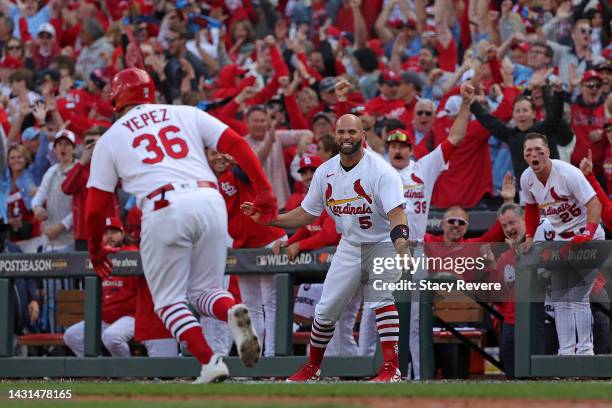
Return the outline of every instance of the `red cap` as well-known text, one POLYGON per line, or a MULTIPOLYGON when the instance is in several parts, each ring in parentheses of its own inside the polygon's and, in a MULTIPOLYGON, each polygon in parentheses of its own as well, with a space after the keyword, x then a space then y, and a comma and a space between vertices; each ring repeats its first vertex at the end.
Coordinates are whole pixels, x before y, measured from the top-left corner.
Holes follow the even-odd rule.
POLYGON ((313 155, 304 155, 300 161, 299 163, 299 167, 298 172, 300 173, 304 170, 308 168, 316 169, 317 168, 323 163, 321 158, 319 156, 313 155))
POLYGON ((406 130, 402 129, 395 129, 387 132, 387 138, 386 143, 397 142, 404 143, 408 144, 412 146, 414 145, 415 141, 414 135, 406 130))
POLYGON ((15 69, 21 68, 23 65, 23 63, 21 59, 15 58, 10 56, 6 56, 1 62, 0 60, 0 68, 4 68, 15 69))
POLYGON ((612 60, 612 48, 605 48, 607 49, 603 50, 601 54, 602 56, 603 57, 609 60, 612 60))
POLYGON ((341 36, 341 32, 340 29, 334 26, 330 26, 327 30, 327 35, 331 37, 339 37, 341 36))
POLYGON ((384 70, 383 72, 383 76, 384 82, 400 82, 401 79, 399 75, 393 71, 389 70, 384 70))
POLYGON ((511 48, 514 49, 518 49, 524 52, 528 52, 531 47, 531 45, 527 42, 522 42, 514 44, 511 48))
POLYGON ((124 233, 124 229, 121 220, 117 217, 107 217, 105 221, 105 229, 107 229, 111 228, 119 230, 124 233))
POLYGON ((599 73, 597 71, 593 70, 589 70, 584 72, 583 77, 581 82, 586 82, 592 79, 596 79, 600 81, 604 80, 603 79, 599 73))
POLYGON ((371 49, 375 53, 377 57, 382 57, 384 54, 384 50, 383 45, 380 39, 372 39, 367 41, 367 47, 371 49))

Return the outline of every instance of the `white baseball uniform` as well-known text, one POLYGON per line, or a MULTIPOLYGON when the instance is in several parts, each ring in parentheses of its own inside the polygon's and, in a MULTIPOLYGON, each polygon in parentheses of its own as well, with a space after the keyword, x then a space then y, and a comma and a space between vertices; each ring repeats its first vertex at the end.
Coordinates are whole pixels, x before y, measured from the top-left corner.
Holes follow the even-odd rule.
MULTIPOLYGON (((362 268, 361 243, 371 243, 390 242, 390 226, 387 213, 404 203, 401 180, 398 174, 383 158, 372 152, 365 151, 364 156, 355 166, 347 171, 341 166, 339 154, 317 168, 307 194, 301 205, 306 212, 314 216, 320 216, 324 209, 335 220, 337 230, 342 236, 325 279, 321 300, 317 305, 315 311, 315 319, 322 324, 334 324, 346 308, 357 291, 361 288, 362 268)), ((392 291, 378 292, 379 297, 375 303, 365 299, 367 306, 373 309, 395 303, 392 291)), ((400 278, 401 271, 390 271, 392 279, 396 281, 400 278)), ((393 258, 395 253, 385 254, 393 258)))
MULTIPOLYGON (((417 161, 410 160, 408 166, 398 171, 402 180, 405 202, 405 206, 409 227, 409 239, 422 243, 426 232, 429 209, 435 182, 442 171, 448 169, 448 164, 444 159, 442 145, 438 145, 434 150, 417 161)), ((415 380, 420 378, 419 322, 419 291, 412 291, 410 325, 410 351, 415 380)), ((422 267, 412 276, 414 280, 424 279, 427 275, 427 270, 422 267)), ((423 245, 418 245, 413 251, 413 257, 424 257, 423 245)), ((371 320, 375 317, 369 314, 371 320)), ((370 329, 372 335, 374 330, 370 329)))
MULTIPOLYGON (((554 234, 554 240, 565 241, 571 240, 573 236, 584 232, 587 220, 586 204, 596 195, 592 187, 578 168, 560 160, 552 160, 551 172, 545 186, 540 182, 531 168, 527 168, 521 176, 521 193, 526 204, 538 204, 543 216, 549 220, 554 234)), ((572 269, 561 271, 552 271, 551 278, 552 291, 551 295, 555 313, 555 321, 559 343, 559 355, 581 354, 586 355, 593 355, 592 316, 588 299, 597 275, 597 269, 589 270, 572 269)), ((595 240, 602 240, 605 236, 602 227, 598 226, 594 236, 595 240)))
POLYGON ((116 121, 96 144, 91 163, 91 174, 87 186, 113 193, 119 181, 126 192, 136 195, 139 205, 143 212, 141 252, 144 272, 157 312, 166 306, 188 301, 196 305, 200 295, 212 290, 222 290, 226 258, 227 215, 224 200, 216 188, 198 188, 197 181, 217 182, 206 158, 205 147, 216 149, 219 138, 228 126, 211 116, 193 107, 165 105, 143 104, 133 108, 116 121), (162 193, 147 200, 146 195, 171 182, 174 189, 163 194, 169 205, 156 211, 154 201, 161 199, 162 193))

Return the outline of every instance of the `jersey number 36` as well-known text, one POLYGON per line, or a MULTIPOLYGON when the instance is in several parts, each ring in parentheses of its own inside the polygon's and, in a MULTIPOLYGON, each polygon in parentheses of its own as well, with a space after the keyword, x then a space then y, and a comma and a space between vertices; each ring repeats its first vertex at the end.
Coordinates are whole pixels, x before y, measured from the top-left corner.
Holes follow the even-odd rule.
POLYGON ((151 134, 143 134, 136 137, 133 141, 132 146, 137 149, 143 142, 145 149, 150 155, 141 161, 146 164, 153 164, 161 162, 166 155, 174 159, 181 159, 188 155, 189 150, 187 142, 174 134, 181 132, 178 127, 171 125, 165 127, 160 130, 157 137, 151 134), (158 138, 161 143, 162 146, 159 145, 158 138))

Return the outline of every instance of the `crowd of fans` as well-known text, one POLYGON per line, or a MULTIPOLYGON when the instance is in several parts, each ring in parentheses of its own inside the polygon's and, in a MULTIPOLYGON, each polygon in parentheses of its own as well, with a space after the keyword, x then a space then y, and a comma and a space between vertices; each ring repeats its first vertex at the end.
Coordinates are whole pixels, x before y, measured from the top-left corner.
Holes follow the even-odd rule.
MULTIPOLYGON (((370 149, 386 156, 387 133, 402 128, 414 136, 413 157, 419 159, 445 140, 460 106, 459 85, 468 80, 477 87, 478 101, 471 105, 472 116, 466 137, 454 154, 449 167, 437 180, 432 201, 433 207, 497 208, 506 174, 520 175, 526 167, 521 142, 529 131, 547 135, 553 156, 577 165, 591 150, 594 174, 605 191, 612 194, 612 48, 610 44, 610 4, 603 0, 325 0, 120 0, 0 0, 0 168, 0 213, 9 239, 4 251, 37 252, 87 250, 84 211, 89 164, 96 141, 113 122, 113 112, 108 98, 111 77, 126 66, 146 69, 155 80, 159 103, 193 105, 212 114, 246 137, 260 159, 282 209, 289 210, 299 204, 312 178, 312 169, 338 152, 333 137, 335 119, 346 112, 360 116, 370 149)), ((21 331, 54 331, 53 294, 57 285, 67 288, 75 283, 46 280, 41 292, 28 281, 19 282, 21 331)), ((299 252, 338 241, 324 218, 317 228, 301 231, 299 237, 275 243, 283 233, 255 246, 285 247, 291 258, 299 252), (326 234, 312 239, 316 231, 326 234)), ((116 208, 109 208, 109 216, 135 217, 134 200, 118 190, 116 208)))

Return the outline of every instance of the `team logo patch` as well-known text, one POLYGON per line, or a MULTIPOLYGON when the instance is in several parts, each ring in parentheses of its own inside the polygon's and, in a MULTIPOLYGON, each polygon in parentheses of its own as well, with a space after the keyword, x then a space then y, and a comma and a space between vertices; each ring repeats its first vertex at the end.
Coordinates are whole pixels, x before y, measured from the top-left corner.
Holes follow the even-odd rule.
POLYGON ((339 216, 344 215, 367 214, 372 214, 372 210, 369 205, 373 203, 373 201, 370 195, 366 193, 365 189, 361 186, 360 179, 355 181, 353 187, 358 196, 339 200, 332 198, 332 193, 333 195, 331 184, 327 183, 327 188, 325 194, 326 200, 326 204, 330 209, 333 214, 339 216), (354 206, 349 203, 363 199, 368 203, 364 203, 359 206, 354 206))

